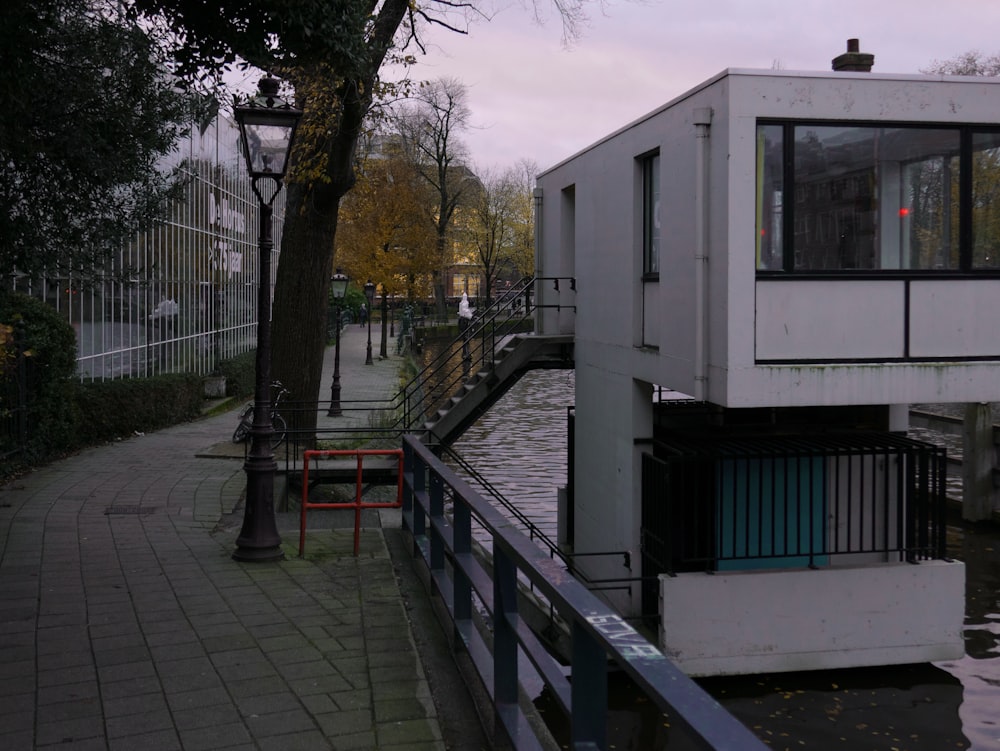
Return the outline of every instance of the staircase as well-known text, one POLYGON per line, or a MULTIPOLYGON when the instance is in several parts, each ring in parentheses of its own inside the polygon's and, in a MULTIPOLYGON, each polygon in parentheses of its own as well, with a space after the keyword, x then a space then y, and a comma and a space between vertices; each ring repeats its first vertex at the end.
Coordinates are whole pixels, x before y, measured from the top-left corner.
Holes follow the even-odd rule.
POLYGON ((573 337, 569 335, 543 336, 518 334, 507 337, 493 359, 490 367, 479 371, 472 375, 440 406, 432 417, 424 422, 424 442, 430 445, 450 445, 529 370, 539 368, 573 368, 573 337))
POLYGON ((413 379, 400 392, 405 431, 420 433, 425 444, 436 446, 449 445, 453 442, 529 370, 540 368, 573 368, 573 335, 538 335, 531 333, 536 309, 533 304, 533 279, 526 279, 476 314, 464 327, 462 331, 413 379))

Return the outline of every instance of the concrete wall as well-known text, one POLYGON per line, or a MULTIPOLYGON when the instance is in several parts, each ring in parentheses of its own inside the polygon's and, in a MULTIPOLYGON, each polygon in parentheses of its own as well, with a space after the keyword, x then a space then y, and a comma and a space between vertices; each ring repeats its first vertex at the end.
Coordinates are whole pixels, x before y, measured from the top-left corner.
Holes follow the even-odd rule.
POLYGON ((698 676, 823 669, 957 659, 964 654, 963 629, 965 565, 959 562, 929 561, 923 563, 776 572, 748 572, 708 575, 703 573, 661 577, 662 649, 686 673, 698 676))

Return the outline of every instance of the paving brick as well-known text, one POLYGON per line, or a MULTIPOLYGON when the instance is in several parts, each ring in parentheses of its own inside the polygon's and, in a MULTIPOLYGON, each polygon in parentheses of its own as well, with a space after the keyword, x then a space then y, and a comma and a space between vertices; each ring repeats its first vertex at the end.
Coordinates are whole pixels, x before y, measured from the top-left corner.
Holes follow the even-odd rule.
POLYGON ((162 708, 111 717, 106 720, 108 738, 118 738, 126 736, 138 735, 161 730, 169 730, 174 727, 173 718, 165 706, 162 708))
POLYGON ((230 723, 228 724, 188 730, 179 732, 185 751, 215 751, 220 748, 227 748, 234 745, 244 744, 248 747, 252 747, 252 738, 243 723, 230 723))
MULTIPOLYGON (((232 414, 181 425, 65 458, 20 480, 0 521, 0 749, 64 748, 142 751, 205 750, 288 751, 372 750, 401 737, 414 744, 408 751, 434 749, 436 727, 388 551, 381 529, 364 529, 361 558, 353 557, 353 530, 315 531, 310 535, 311 560, 295 556, 294 531, 284 532, 287 561, 251 566, 231 559, 241 514, 237 509, 246 481, 241 452, 233 459, 199 459, 195 453, 229 439, 232 414), (106 515, 111 505, 156 508, 152 514, 106 515), (419 720, 426 723, 397 734, 394 726, 419 720)), ((386 391, 396 388, 397 365, 390 362, 363 367, 363 344, 355 382, 386 391)), ((278 518, 292 529, 299 519, 291 512, 278 518)))

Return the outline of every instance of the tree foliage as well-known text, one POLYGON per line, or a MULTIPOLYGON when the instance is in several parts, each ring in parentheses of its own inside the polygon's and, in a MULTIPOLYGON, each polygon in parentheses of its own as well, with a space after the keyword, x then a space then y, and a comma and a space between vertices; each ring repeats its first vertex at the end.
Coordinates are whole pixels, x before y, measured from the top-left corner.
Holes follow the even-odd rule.
POLYGON ((388 133, 366 138, 359 163, 357 184, 345 197, 341 207, 336 246, 337 263, 355 280, 374 279, 390 294, 403 294, 409 299, 426 296, 431 292, 430 279, 437 266, 435 253, 436 242, 432 224, 427 221, 427 185, 409 160, 404 157, 398 138, 388 133))
POLYGON ((225 71, 234 66, 252 65, 263 70, 322 64, 345 73, 364 66, 367 55, 366 35, 370 29, 373 5, 367 0, 218 0, 208 3, 201 0, 132 0, 132 14, 155 24, 168 39, 176 65, 176 73, 187 82, 217 85, 225 71))
MULTIPOLYGON (((374 98, 383 86, 378 73, 388 57, 399 59, 412 44, 421 48, 420 29, 430 23, 462 32, 469 14, 480 13, 472 3, 443 0, 264 0, 222 0, 213 4, 184 0, 132 0, 141 12, 178 31, 174 39, 181 51, 179 71, 198 79, 238 58, 279 73, 295 84, 296 101, 304 111, 301 139, 294 148, 273 309, 272 372, 290 389, 295 399, 316 400, 320 392, 326 311, 341 198, 354 186, 355 149, 374 98)), ((566 37, 574 36, 587 0, 559 0, 555 3, 566 37)), ((307 415, 295 427, 309 430, 316 417, 307 415)))
POLYGON ((0 58, 5 74, 0 85, 5 106, 0 114, 0 200, 7 209, 0 216, 0 266, 30 275, 57 267, 78 276, 88 275, 110 253, 155 219, 170 188, 170 176, 156 167, 192 120, 192 100, 178 93, 168 81, 152 40, 142 29, 116 13, 116 4, 93 0, 7 0, 0 8, 0 58))

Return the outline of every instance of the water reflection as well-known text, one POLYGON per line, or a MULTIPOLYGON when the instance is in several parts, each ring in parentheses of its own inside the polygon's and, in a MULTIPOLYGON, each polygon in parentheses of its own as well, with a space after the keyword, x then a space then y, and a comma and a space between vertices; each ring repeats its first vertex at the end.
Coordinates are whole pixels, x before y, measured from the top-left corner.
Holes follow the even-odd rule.
MULTIPOLYGON (((1000 704, 1000 532, 995 527, 953 524, 949 529, 949 554, 967 563, 966 658, 944 663, 703 679, 700 684, 775 749, 840 749, 882 751, 940 751, 944 749, 1000 750, 1000 726, 996 709, 1000 704)), ((455 449, 551 538, 556 538, 556 489, 566 483, 566 407, 573 402, 573 371, 530 371, 456 443, 455 449)), ((638 751, 665 748, 669 739, 671 751, 688 746, 669 719, 653 709, 621 676, 614 676, 609 720, 610 748, 638 751)), ((542 695, 536 702, 549 719, 558 714, 542 695)))
POLYGON ((573 370, 536 370, 528 373, 454 443, 455 450, 507 498, 551 540, 557 540, 556 492, 567 483, 567 407, 572 405, 575 381, 573 370))

